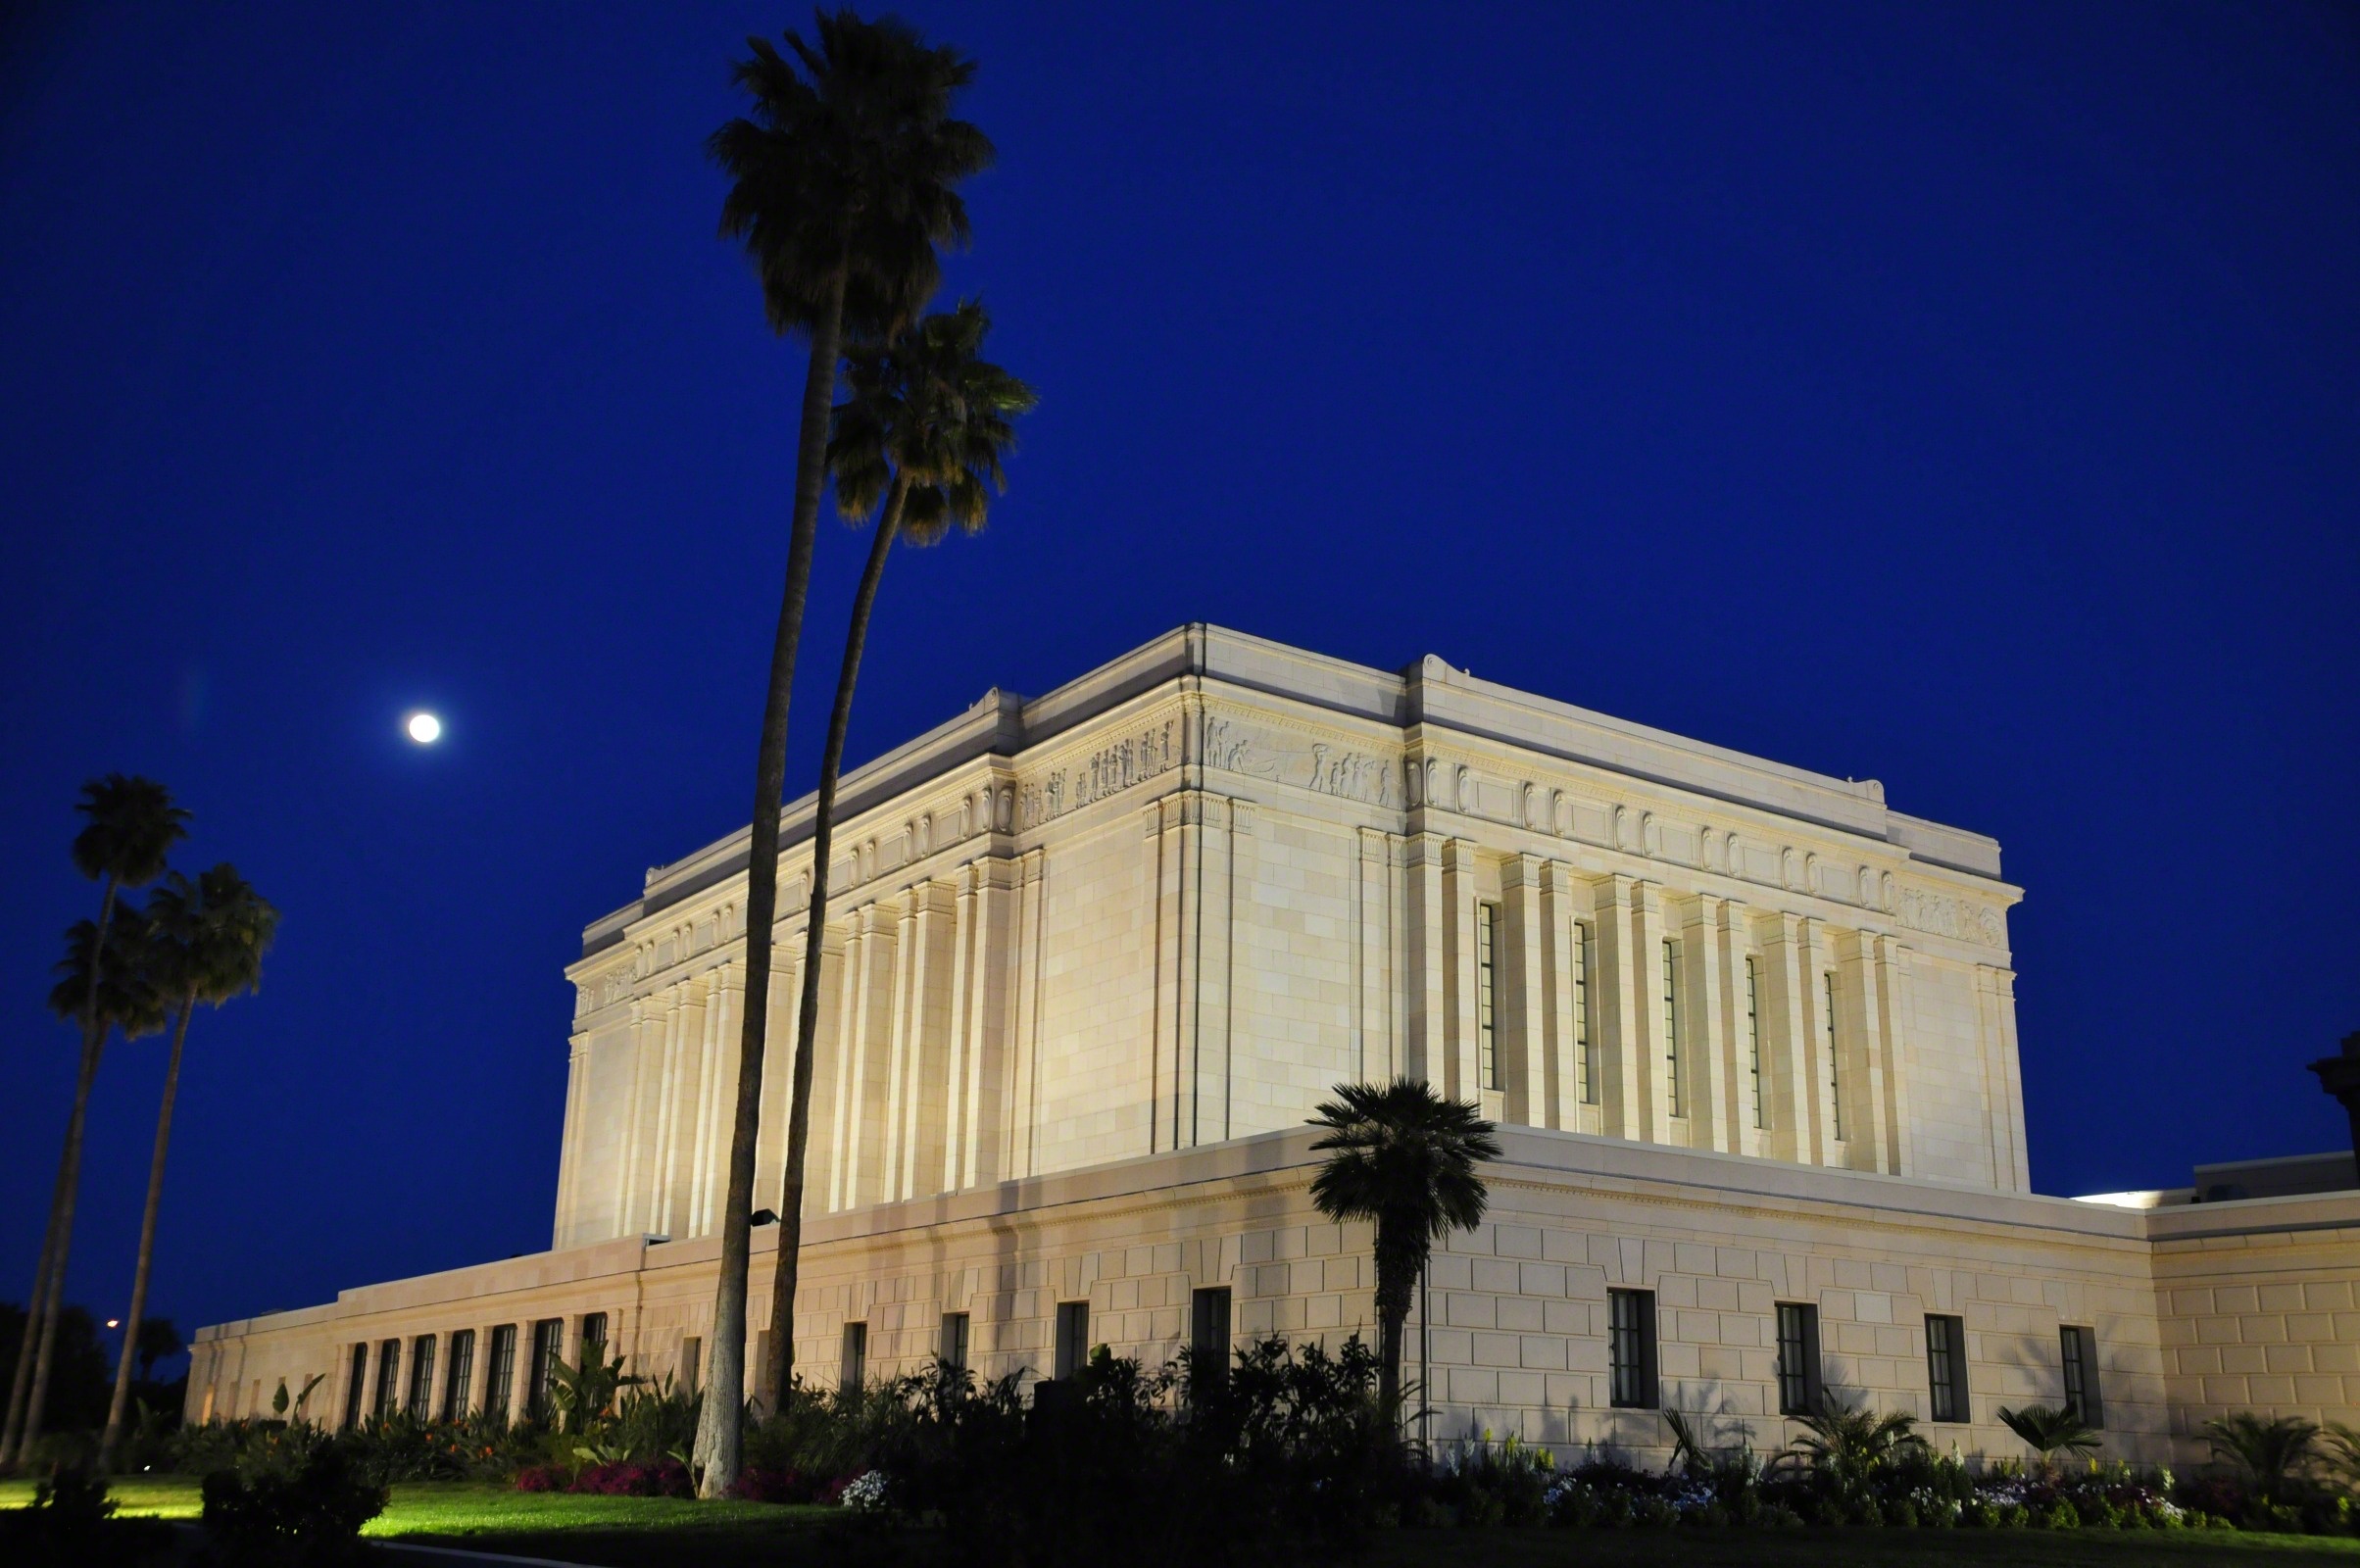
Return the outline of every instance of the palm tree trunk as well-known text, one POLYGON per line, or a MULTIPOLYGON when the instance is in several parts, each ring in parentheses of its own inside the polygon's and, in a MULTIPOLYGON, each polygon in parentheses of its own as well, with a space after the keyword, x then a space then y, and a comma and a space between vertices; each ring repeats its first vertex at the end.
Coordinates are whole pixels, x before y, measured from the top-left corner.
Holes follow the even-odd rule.
POLYGON ((794 1300, 799 1281, 799 1256, 814 1054, 811 1047, 816 1029, 835 798, 854 694, 873 605, 885 564, 898 532, 909 487, 905 478, 896 474, 877 523, 871 548, 857 594, 824 748, 815 808, 811 887, 800 996, 789 1124, 779 1213, 780 1233, 772 1285, 768 1349, 758 1387, 775 1411, 784 1407, 793 1374, 794 1300))
POLYGON ((184 997, 174 1030, 162 1096, 129 1308, 123 1322, 122 1352, 108 1419, 97 1457, 100 1474, 110 1473, 126 1415, 133 1366, 148 1289, 170 1134, 185 1039, 196 998, 193 990, 184 997))
POLYGON ((6 1469, 15 1453, 30 1390, 32 1364, 37 1338, 38 1306, 46 1297, 55 1240, 56 1208, 55 1198, 44 1233, 34 1283, 27 1298, 18 1358, 12 1383, 4 1432, 0 1432, 0 1469, 6 1469))
POLYGON ((847 268, 840 258, 826 305, 814 324, 800 424, 793 515, 785 582, 762 721, 749 855, 745 937, 744 1011, 712 1346, 712 1359, 693 1454, 701 1496, 721 1496, 736 1482, 742 1458, 745 1342, 751 1239, 750 1222, 766 1025, 788 713, 825 475, 825 444, 833 403, 847 268))
POLYGON ((39 1436, 51 1367, 74 1213, 79 1161, 90 1095, 106 1033, 98 1018, 97 1004, 102 979, 105 945, 118 894, 118 877, 108 875, 91 955, 89 987, 83 1009, 83 1047, 52 1210, 50 1254, 46 1294, 34 1303, 25 1331, 29 1339, 38 1331, 32 1377, 16 1446, 8 1452, 11 1458, 22 1459, 39 1436))

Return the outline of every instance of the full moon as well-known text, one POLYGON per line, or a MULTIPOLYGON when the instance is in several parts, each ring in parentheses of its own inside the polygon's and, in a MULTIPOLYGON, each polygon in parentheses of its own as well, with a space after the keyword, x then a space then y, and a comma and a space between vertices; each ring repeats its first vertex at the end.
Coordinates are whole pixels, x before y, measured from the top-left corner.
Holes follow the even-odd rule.
POLYGON ((442 723, 436 715, 430 712, 421 711, 412 714, 406 721, 406 732, 413 741, 421 745, 432 744, 438 740, 442 732, 442 723))

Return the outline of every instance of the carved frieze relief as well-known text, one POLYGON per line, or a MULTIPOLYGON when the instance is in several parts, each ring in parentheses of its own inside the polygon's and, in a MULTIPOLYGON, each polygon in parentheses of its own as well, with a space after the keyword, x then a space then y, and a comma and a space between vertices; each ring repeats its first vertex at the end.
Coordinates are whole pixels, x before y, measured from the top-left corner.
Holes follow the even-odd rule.
POLYGON ((1903 923, 1924 932, 1996 948, 2004 945, 2004 923, 1996 909, 1965 899, 1906 887, 1900 891, 1898 911, 1903 923))
MULTIPOLYGON (((1021 787, 1021 825, 1031 828, 1113 795, 1166 771, 1177 764, 1177 720, 1167 718, 1146 727, 1120 741, 1101 747, 1072 763, 1051 769, 1037 781, 1021 787)), ((1211 740, 1208 720, 1207 749, 1211 740)))

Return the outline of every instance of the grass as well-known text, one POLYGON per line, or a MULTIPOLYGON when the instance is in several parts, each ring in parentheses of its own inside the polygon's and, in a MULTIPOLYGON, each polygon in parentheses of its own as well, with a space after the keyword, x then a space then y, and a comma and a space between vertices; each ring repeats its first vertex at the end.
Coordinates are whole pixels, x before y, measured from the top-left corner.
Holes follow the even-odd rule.
MULTIPOLYGON (((1375 1536, 1356 1560, 1378 1568, 1454 1568, 1479 1554, 1486 1568, 2133 1568, 2151 1563, 2173 1568, 2360 1568, 2360 1540, 2214 1532, 1954 1532, 1857 1529, 1783 1531, 1411 1531, 1375 1536)), ((732 1568, 853 1560, 922 1564, 937 1555, 923 1536, 851 1542, 822 1526, 843 1516, 832 1508, 521 1493, 500 1484, 440 1483, 396 1486, 387 1511, 367 1528, 369 1538, 433 1543, 614 1568, 732 1568)), ((118 1481, 113 1492, 123 1514, 193 1520, 201 1509, 197 1483, 191 1479, 137 1477, 118 1481)), ((0 1509, 30 1502, 31 1483, 0 1481, 0 1509)))

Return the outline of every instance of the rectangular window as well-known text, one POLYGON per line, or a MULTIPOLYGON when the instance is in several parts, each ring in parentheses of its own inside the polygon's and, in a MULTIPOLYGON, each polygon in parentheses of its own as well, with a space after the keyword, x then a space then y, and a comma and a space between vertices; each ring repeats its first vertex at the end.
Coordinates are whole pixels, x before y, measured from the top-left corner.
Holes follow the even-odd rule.
POLYGON ((1598 1103, 1598 1074, 1590 1016, 1590 980, 1592 957, 1590 926, 1576 920, 1572 938, 1574 1019, 1574 1037, 1577 1049, 1578 1098, 1582 1103, 1598 1103))
POLYGON ((963 1371, 968 1366, 970 1316, 965 1312, 944 1313, 941 1320, 939 1358, 944 1366, 963 1371))
POLYGON ((1969 1400, 1963 1320, 1956 1316, 1930 1315, 1925 1319, 1933 1422, 1964 1422, 1969 1419, 1969 1400))
POLYGON ((845 1393, 856 1393, 863 1389, 866 1381, 867 1363, 866 1323, 862 1321, 846 1323, 843 1328, 839 1379, 839 1390, 845 1393))
POLYGON ((1759 1020, 1758 967, 1756 959, 1749 956, 1745 962, 1745 1033, 1749 1077, 1749 1088, 1753 1126, 1757 1130, 1766 1130, 1767 1126, 1761 1081, 1761 1061, 1759 1020))
POLYGON ((1830 1099, 1832 1137, 1840 1142, 1844 1138, 1840 1066, 1838 1055, 1836 1016, 1837 994, 1835 974, 1831 971, 1823 975, 1823 1031, 1830 1099))
POLYGON ((434 1389, 433 1375, 437 1341, 433 1335, 420 1335, 414 1340, 408 1409, 413 1418, 421 1422, 431 1419, 434 1389))
POLYGON ((356 1344, 352 1348, 347 1394, 342 1420, 342 1428, 349 1431, 357 1427, 363 1414, 363 1400, 365 1396, 368 1360, 368 1348, 366 1344, 356 1344))
POLYGON ((1232 1296, 1229 1287, 1197 1289, 1192 1295, 1191 1368, 1193 1377, 1205 1387, 1217 1387, 1226 1382, 1230 1358, 1232 1296))
POLYGON ((475 1330, 458 1330, 451 1335, 448 1371, 446 1375, 442 1415, 444 1420, 456 1420, 467 1415, 471 1389, 470 1382, 474 1361, 475 1330))
POLYGON ((516 1365, 516 1325, 507 1324, 491 1329, 484 1408, 486 1413, 504 1418, 510 1414, 511 1395, 516 1365))
POLYGON ((1479 902, 1476 912, 1476 994, 1479 1083, 1484 1090, 1500 1090, 1502 1086, 1499 1067, 1496 1032, 1495 954, 1500 906, 1479 902))
POLYGON ((2062 1325, 2060 1332, 2064 1388, 2064 1408, 2092 1429, 2103 1428, 2103 1416, 2093 1329, 2087 1327, 2062 1325))
POLYGON ((1821 1403, 1821 1367, 1819 1327, 1816 1304, 1777 1302, 1779 1407, 1783 1415, 1817 1414, 1821 1403))
POLYGON ((681 1392, 693 1394, 699 1391, 701 1378, 702 1343, 701 1337, 683 1337, 676 1386, 681 1392))
POLYGON ((578 1366, 585 1367, 595 1364, 603 1366, 607 1363, 606 1345, 608 1334, 608 1316, 603 1311, 583 1314, 580 1327, 578 1366))
POLYGON ((562 1359, 563 1338, 565 1323, 561 1317, 534 1322, 526 1396, 526 1415, 534 1419, 544 1419, 551 1413, 550 1396, 554 1386, 556 1364, 562 1359))
POLYGON ((378 1361, 378 1380, 375 1415, 380 1420, 390 1419, 401 1407, 401 1389, 399 1379, 401 1345, 400 1340, 387 1340, 380 1344, 378 1361))
POLYGON ((1668 1112, 1671 1117, 1683 1117, 1685 1113, 1682 1086, 1677 978, 1678 945, 1668 940, 1662 943, 1662 1018, 1668 1112))
POLYGON ((1654 1408, 1657 1404, 1655 1297, 1651 1291, 1610 1289, 1610 1395, 1614 1407, 1654 1408))
POLYGON ((1089 1304, 1087 1300, 1057 1302, 1056 1313, 1054 1377, 1062 1380, 1076 1375, 1087 1363, 1089 1352, 1089 1304))

